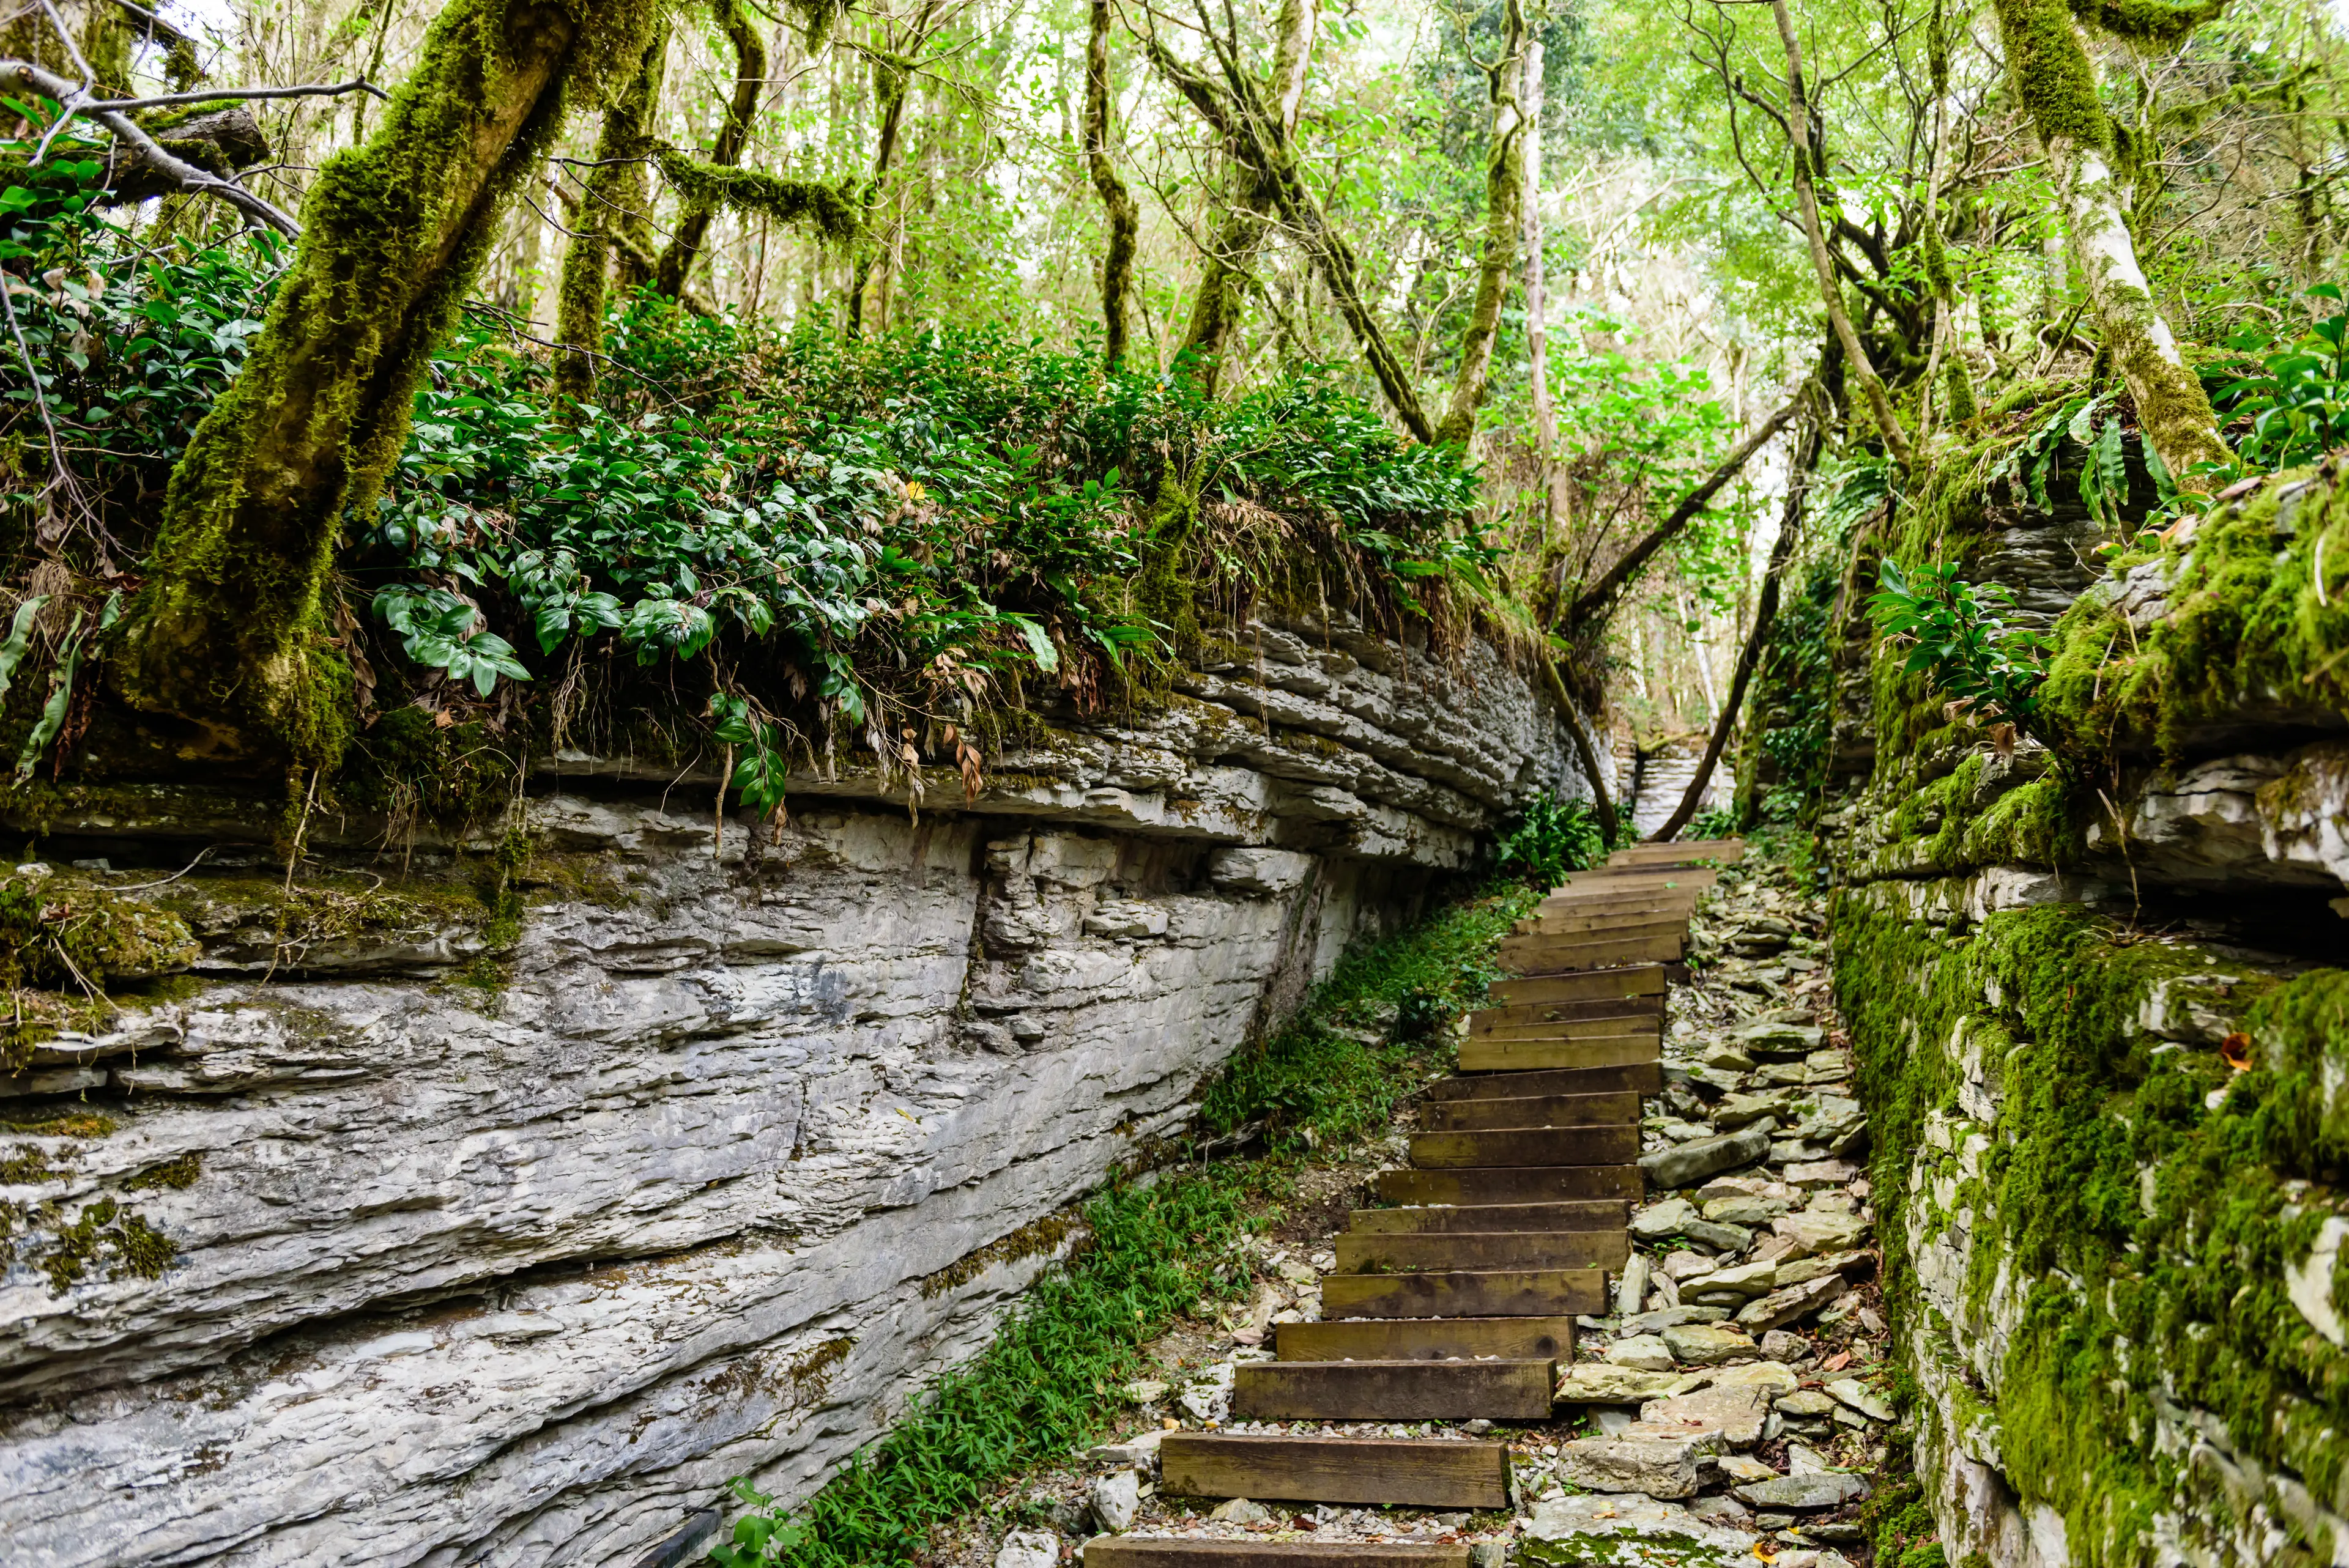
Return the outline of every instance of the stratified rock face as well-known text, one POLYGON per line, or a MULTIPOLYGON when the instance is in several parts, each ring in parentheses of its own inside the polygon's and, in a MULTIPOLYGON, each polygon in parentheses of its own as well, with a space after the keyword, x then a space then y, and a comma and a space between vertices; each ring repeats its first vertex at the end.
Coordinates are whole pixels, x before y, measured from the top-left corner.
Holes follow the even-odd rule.
MULTIPOLYGON (((937 769, 917 816, 868 777, 796 779, 789 826, 761 844, 738 817, 713 847, 710 779, 569 755, 540 765, 523 820, 537 849, 519 944, 500 954, 461 900, 402 905, 403 918, 293 937, 248 884, 199 875, 147 894, 182 914, 203 951, 180 999, 125 1013, 104 1036, 60 1036, 0 1091, 0 1180, 10 1266, 0 1287, 0 1534, 9 1563, 631 1563, 743 1474, 787 1500, 804 1494, 931 1377, 983 1346, 1000 1312, 1064 1242, 1052 1216, 1152 1139, 1181 1128, 1202 1078, 1299 999, 1351 938, 1415 913, 1440 872, 1468 867, 1495 823, 1543 788, 1577 794, 1547 701, 1481 644, 1446 664, 1347 629, 1260 626, 1234 634, 1263 665, 1203 672, 1164 715, 1067 719, 1003 758, 977 802, 937 769)), ((184 844, 237 835, 237 808, 193 789, 45 803, 42 830, 158 872, 57 872, 58 887, 147 881, 184 864, 184 844)), ((361 827, 325 823, 313 844, 356 849, 361 827)))

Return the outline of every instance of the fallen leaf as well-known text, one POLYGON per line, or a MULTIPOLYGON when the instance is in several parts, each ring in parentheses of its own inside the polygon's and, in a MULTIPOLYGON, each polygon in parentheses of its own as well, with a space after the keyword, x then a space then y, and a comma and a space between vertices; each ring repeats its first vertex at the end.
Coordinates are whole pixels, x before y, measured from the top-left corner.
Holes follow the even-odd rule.
POLYGON ((1852 1354, 1848 1349, 1837 1353, 1822 1364, 1822 1371, 1833 1371, 1839 1370, 1848 1366, 1852 1360, 1852 1354))
POLYGON ((2221 1043, 2220 1050, 2222 1058, 2234 1072, 2240 1073, 2249 1070, 2252 1064, 2253 1041, 2246 1032, 2237 1031, 2228 1035, 2221 1043))

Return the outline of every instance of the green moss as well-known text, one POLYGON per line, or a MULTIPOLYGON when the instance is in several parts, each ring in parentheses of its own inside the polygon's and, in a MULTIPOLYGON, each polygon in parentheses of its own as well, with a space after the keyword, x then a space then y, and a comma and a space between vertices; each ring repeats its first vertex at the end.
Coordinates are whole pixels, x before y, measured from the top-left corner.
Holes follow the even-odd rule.
POLYGON ((160 1277, 177 1260, 177 1248, 136 1212, 122 1208, 109 1197, 81 1208, 77 1221, 56 1231, 37 1265, 48 1278, 53 1293, 61 1295, 102 1264, 109 1280, 129 1276, 153 1280, 160 1277))
POLYGON ((127 1191, 152 1191, 164 1188, 184 1190, 191 1186, 201 1174, 202 1160, 200 1152, 191 1152, 143 1171, 122 1182, 122 1189, 127 1191))
POLYGON ((2284 475, 2208 519, 2187 538, 2117 561, 2116 573, 2158 560, 2168 583, 2166 608, 2141 632, 2129 626, 2116 605, 2112 583, 2084 596, 2058 623, 2044 701, 2069 746, 2088 754, 2153 750, 2173 758, 2189 752, 2192 729, 2199 721, 2228 721, 2244 708, 2349 710, 2349 595, 2340 584, 2320 589, 2314 579, 2319 541, 2329 541, 2325 562, 2328 578, 2344 572, 2337 563, 2349 551, 2349 498, 2329 476, 2313 480, 2284 475))
POLYGON ((2112 125, 2098 98, 2095 70, 2075 29, 2072 14, 2064 0, 1995 0, 2008 69, 2016 93, 2044 144, 2061 138, 2085 147, 2109 148, 2112 125))
POLYGON ((1961 935, 1907 920, 1882 894, 1864 889, 1838 895, 1834 913, 1838 999, 1855 1043, 1859 1089, 1871 1115, 1887 1293, 1904 1347, 1919 1343, 1914 1248, 1933 1233, 1915 1180, 1956 1180, 1961 1163, 1931 1151, 1924 1135, 1930 1112, 1957 1109, 1957 1053, 1977 1059, 2003 1089, 1993 1140, 1951 1206, 1974 1212, 1958 1338, 1981 1341, 2002 1289, 2021 1299, 1991 1410, 2007 1477, 2024 1499, 2063 1515, 2075 1563, 2143 1563, 2156 1515, 2175 1510, 2178 1488, 2200 1485, 2154 1437, 2164 1400, 2211 1411, 2238 1451, 2303 1478, 2321 1500, 2347 1485, 2340 1432, 2349 1432, 2349 1359, 2313 1331, 2289 1301, 2283 1270, 2306 1246, 2349 1154, 2349 1113, 2325 1087, 2349 1057, 2349 974, 2322 970, 2277 985, 2187 944, 2146 940, 2072 905, 1998 913, 1961 935), (2139 1027, 2157 988, 2239 1013, 2256 1047, 2251 1070, 2234 1074, 2211 1050, 2168 1046, 2139 1027))

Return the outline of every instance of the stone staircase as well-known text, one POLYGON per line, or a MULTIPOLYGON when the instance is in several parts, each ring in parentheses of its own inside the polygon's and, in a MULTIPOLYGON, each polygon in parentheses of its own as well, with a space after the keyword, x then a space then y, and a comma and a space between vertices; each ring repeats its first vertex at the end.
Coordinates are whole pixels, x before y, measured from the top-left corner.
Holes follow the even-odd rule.
MULTIPOLYGON (((1234 1421, 1392 1424, 1475 1421, 1478 1429, 1428 1437, 1168 1432, 1158 1445, 1161 1492, 1198 1497, 1475 1511, 1512 1506, 1510 1444, 1482 1436, 1493 1423, 1550 1420, 1558 1363, 1572 1364, 1576 1315, 1604 1313, 1608 1276, 1629 1260, 1628 1209, 1644 1194, 1639 1160, 1641 1095, 1660 1092, 1662 998, 1682 958, 1693 903, 1716 875, 1699 862, 1733 863, 1744 854, 1737 841, 1637 846, 1566 881, 1501 943, 1500 963, 1516 975, 1493 986, 1493 1006, 1471 1016, 1457 1075, 1427 1089, 1407 1169, 1381 1172, 1376 1189, 1385 1207, 1355 1211, 1336 1242, 1336 1269, 1321 1278, 1322 1321, 1278 1326, 1275 1359, 1237 1367, 1229 1406, 1234 1421)), ((1084 1545, 1086 1568, 1142 1568, 1177 1563, 1240 1568, 1404 1563, 1468 1568, 1468 1545, 1208 1540, 1101 1534, 1084 1545)))

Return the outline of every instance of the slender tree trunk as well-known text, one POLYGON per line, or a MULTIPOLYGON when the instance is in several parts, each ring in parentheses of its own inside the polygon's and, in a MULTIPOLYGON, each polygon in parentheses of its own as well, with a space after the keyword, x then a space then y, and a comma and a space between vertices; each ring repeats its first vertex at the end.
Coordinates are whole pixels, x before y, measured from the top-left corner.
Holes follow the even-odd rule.
MULTIPOLYGON (((1227 206, 1212 237, 1185 338, 1177 351, 1195 354, 1200 385, 1209 397, 1217 389, 1234 335, 1244 313, 1246 282, 1276 202, 1276 192, 1246 161, 1226 160, 1227 206)), ((1279 95, 1278 106, 1284 133, 1293 134, 1318 30, 1319 0, 1283 0, 1277 24, 1273 76, 1279 95)))
POLYGON ((1886 388, 1860 343, 1845 304, 1833 258, 1827 244, 1814 185, 1814 150, 1800 47, 1785 0, 1771 0, 1786 59, 1787 115, 1798 211, 1831 326, 1880 428, 1889 451, 1905 469, 1913 463, 1913 452, 1886 388))
MULTIPOLYGON (((739 165, 767 74, 767 49, 744 0, 717 0, 717 16, 733 48, 737 63, 737 82, 708 161, 720 168, 739 165)), ((682 298, 718 208, 716 204, 696 201, 681 214, 675 233, 659 256, 655 276, 656 286, 672 298, 682 298)))
POLYGON ((2124 212, 2124 193, 2112 161, 2112 126, 2097 97, 2095 69, 2064 0, 1994 0, 2009 71, 2048 160, 2072 253, 2101 325, 2104 347, 2127 379, 2144 438, 2181 486, 2198 488, 2194 471, 2202 463, 2228 464, 2232 456, 2218 434, 2216 416, 2198 377, 2184 362, 2169 327, 2155 304, 2124 212))
POLYGON ((558 401, 588 402, 595 397, 597 375, 595 355, 601 351, 608 292, 608 270, 626 211, 621 202, 632 175, 640 190, 643 183, 643 158, 663 77, 668 32, 658 26, 641 56, 637 72, 606 108, 582 200, 575 210, 574 232, 565 248, 558 289, 555 338, 554 389, 558 401))
POLYGON ((1525 170, 1521 140, 1526 124, 1518 102, 1526 21, 1519 0, 1504 0, 1503 55, 1498 64, 1487 71, 1494 109, 1487 162, 1485 234, 1477 291, 1461 343, 1459 366, 1449 407, 1435 431, 1436 441, 1464 444, 1474 436, 1476 416, 1489 387, 1490 367, 1503 306, 1516 266, 1521 228, 1525 170))
POLYGON ((303 238, 243 369, 199 425, 171 480, 146 583, 129 617, 111 676, 124 699, 152 715, 184 757, 322 767, 337 758, 347 734, 348 672, 328 645, 324 595, 345 518, 366 513, 408 436, 412 392, 481 267, 507 199, 537 166, 570 98, 589 99, 637 67, 656 9, 647 3, 571 9, 513 0, 452 0, 429 30, 418 62, 369 144, 329 160, 305 201, 303 238))
MULTIPOLYGON (((866 201, 868 210, 876 207, 896 167, 904 109, 909 85, 906 72, 891 62, 874 62, 876 97, 882 111, 874 172, 866 201)), ((864 335, 868 312, 866 296, 890 241, 887 235, 866 239, 857 253, 848 294, 847 336, 853 340, 864 335)), ((883 329, 876 318, 875 330, 883 329)))
POLYGON ((1655 552, 1684 529, 1723 487, 1732 480, 1760 448, 1777 434, 1803 408, 1808 394, 1806 389, 1775 412, 1676 506, 1664 521, 1614 562, 1597 583, 1582 592, 1561 618, 1568 634, 1604 608, 1655 552))
POLYGON ((1525 52, 1521 98, 1526 125, 1523 141, 1526 313, 1531 397, 1537 447, 1537 461, 1544 509, 1542 534, 1545 549, 1552 540, 1561 511, 1563 475, 1558 460, 1559 436, 1556 408, 1548 382, 1546 283, 1545 229, 1541 211, 1544 91, 1544 46, 1537 36, 1529 40, 1525 52))
POLYGON ((1695 814, 1737 718, 1778 607, 1784 577, 1805 517, 1807 489, 1823 447, 1821 425, 1816 418, 1806 423, 1790 469, 1780 533, 1773 547, 1756 606, 1754 624, 1742 651, 1729 691, 1698 769, 1677 808, 1651 836, 1651 842, 1671 841, 1695 814))
POLYGON ((1137 242, 1139 209, 1110 158, 1110 94, 1108 50, 1112 0, 1092 0, 1086 68, 1084 139, 1091 177, 1104 207, 1108 227, 1102 283, 1105 329, 1104 361, 1111 370, 1121 366, 1125 357, 1128 337, 1127 302, 1137 242))
POLYGON ((1360 286, 1360 263, 1343 238, 1337 233, 1299 172, 1290 139, 1251 81, 1237 69, 1227 69, 1220 85, 1176 57, 1154 34, 1143 40, 1154 64, 1273 191, 1277 210, 1300 239, 1330 292, 1330 301, 1349 327, 1396 416, 1415 439, 1432 444, 1434 431, 1418 397, 1409 368, 1390 345, 1360 286))
POLYGON ((1544 667, 1581 769, 1592 789, 1594 809, 1607 844, 1612 847, 1619 830, 1619 817, 1591 735, 1580 718, 1554 659, 1545 658, 1544 667))

